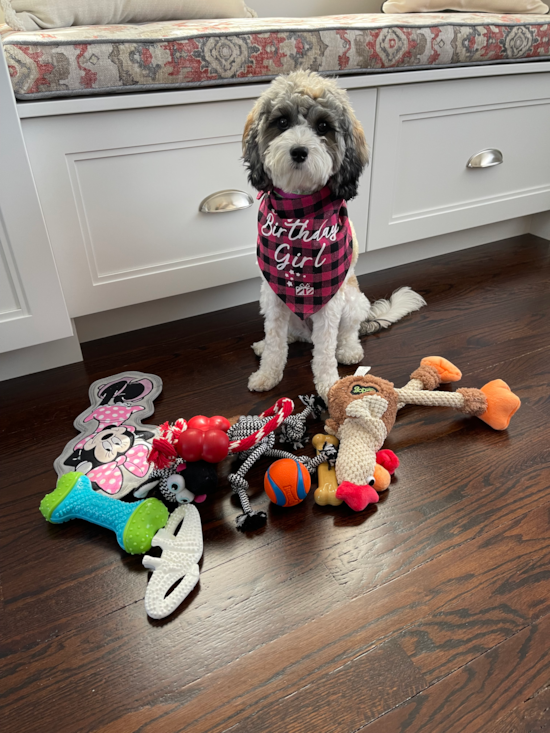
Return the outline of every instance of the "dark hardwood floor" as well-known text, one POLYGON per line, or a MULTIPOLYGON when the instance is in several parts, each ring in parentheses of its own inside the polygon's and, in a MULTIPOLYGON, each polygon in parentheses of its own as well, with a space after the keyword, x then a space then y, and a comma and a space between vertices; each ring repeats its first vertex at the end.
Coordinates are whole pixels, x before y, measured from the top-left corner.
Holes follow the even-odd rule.
MULTIPOLYGON (((363 277, 360 284, 372 300, 406 283, 423 294, 429 306, 386 331, 365 339, 365 360, 376 374, 402 385, 423 356, 442 354, 464 371, 461 386, 480 386, 495 378, 504 378, 523 401, 507 432, 497 433, 479 421, 444 409, 404 408, 386 445, 398 453, 401 465, 390 488, 376 505, 357 515, 347 508, 316 507, 312 494, 295 509, 269 507, 267 528, 244 537, 233 522, 239 511, 223 477, 217 497, 201 505, 205 541, 200 583, 176 614, 162 622, 148 620, 142 603, 148 576, 139 556, 124 555, 111 532, 81 521, 52 526, 38 513, 39 500, 55 486, 54 460, 74 434, 73 419, 88 406, 88 387, 92 381, 130 368, 158 374, 165 384, 150 423, 203 414, 257 413, 281 397, 312 391, 309 345, 292 344, 283 383, 269 394, 249 394, 245 382, 257 363, 249 345, 263 334, 257 303, 85 344, 82 363, 0 384, 1 419, 2 673, 0 726, 5 733, 219 733, 229 730, 239 733, 402 733, 530 733, 550 730, 550 251, 549 242, 527 235, 363 277)), ((268 507, 262 486, 269 459, 250 475, 254 509, 268 507)), ((341 376, 353 373, 353 367, 340 367, 341 376)))

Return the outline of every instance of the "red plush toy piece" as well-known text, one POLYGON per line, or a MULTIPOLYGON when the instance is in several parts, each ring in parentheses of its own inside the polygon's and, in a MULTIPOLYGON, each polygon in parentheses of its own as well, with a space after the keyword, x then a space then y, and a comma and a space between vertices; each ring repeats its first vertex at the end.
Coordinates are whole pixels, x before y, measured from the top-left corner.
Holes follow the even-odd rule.
POLYGON ((357 485, 348 481, 344 481, 338 488, 335 494, 336 498, 342 500, 353 510, 358 512, 362 511, 371 503, 377 503, 379 500, 379 496, 376 490, 370 484, 362 485, 357 485))
POLYGON ((218 463, 228 455, 229 441, 227 434, 230 424, 224 416, 216 416, 209 418, 199 414, 188 421, 188 429, 180 434, 176 442, 176 447, 179 454, 185 461, 192 462, 203 460, 209 463, 218 463))
POLYGON ((387 449, 383 449, 376 453, 376 462, 384 468, 392 475, 399 466, 399 460, 396 454, 391 450, 387 449))

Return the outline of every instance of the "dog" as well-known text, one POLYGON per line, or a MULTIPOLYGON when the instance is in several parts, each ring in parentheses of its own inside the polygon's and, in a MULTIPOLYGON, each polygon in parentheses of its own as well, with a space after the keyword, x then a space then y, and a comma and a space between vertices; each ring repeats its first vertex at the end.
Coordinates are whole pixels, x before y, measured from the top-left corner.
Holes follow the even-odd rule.
POLYGON ((347 365, 360 363, 364 355, 359 336, 379 331, 426 304, 424 299, 408 287, 397 290, 389 300, 380 300, 371 305, 359 288, 354 269, 358 256, 357 238, 347 214, 346 202, 356 196, 360 176, 369 159, 369 152, 363 130, 352 109, 346 92, 333 80, 309 71, 298 71, 285 76, 278 76, 257 100, 246 121, 243 138, 243 158, 250 184, 262 193, 259 215, 258 262, 263 275, 260 298, 261 312, 265 320, 265 338, 251 347, 261 359, 259 369, 250 376, 248 386, 251 391, 269 391, 281 381, 288 354, 288 344, 297 341, 311 342, 313 346, 312 371, 317 392, 325 401, 330 387, 339 379, 338 362, 347 365))

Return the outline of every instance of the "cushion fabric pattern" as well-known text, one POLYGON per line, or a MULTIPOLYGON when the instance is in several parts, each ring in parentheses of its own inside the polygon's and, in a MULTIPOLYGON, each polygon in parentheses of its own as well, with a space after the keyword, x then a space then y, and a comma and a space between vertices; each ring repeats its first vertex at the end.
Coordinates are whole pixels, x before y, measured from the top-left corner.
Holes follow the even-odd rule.
POLYGON ((305 68, 328 74, 346 74, 507 62, 550 58, 550 17, 542 15, 499 15, 442 13, 399 15, 375 14, 329 16, 312 18, 258 18, 165 22, 140 25, 88 26, 29 32, 1 32, 13 87, 17 98, 26 99, 235 84, 240 82, 267 81, 279 74, 305 68))

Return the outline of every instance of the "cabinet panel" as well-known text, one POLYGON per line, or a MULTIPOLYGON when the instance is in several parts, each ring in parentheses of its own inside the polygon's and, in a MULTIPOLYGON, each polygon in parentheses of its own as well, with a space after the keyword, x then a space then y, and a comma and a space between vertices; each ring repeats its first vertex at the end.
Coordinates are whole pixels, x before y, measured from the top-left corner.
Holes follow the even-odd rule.
POLYGON ((477 79, 396 87, 380 91, 374 154, 373 193, 371 198, 368 249, 374 249, 533 213, 550 207, 550 74, 520 78, 477 79), (468 160, 485 149, 491 151, 480 162, 488 167, 467 167, 468 160))
POLYGON ((5 352, 71 336, 72 328, 64 301, 26 152, 4 56, 0 46, 0 146, 0 352, 5 352))
POLYGON ((6 230, 0 215, 0 323, 26 314, 22 296, 23 290, 17 270, 16 270, 8 243, 6 230))
POLYGON ((254 229, 255 209, 207 216, 199 212, 199 204, 209 193, 226 188, 249 189, 243 169, 233 163, 240 157, 240 139, 235 136, 206 141, 201 145, 172 144, 168 146, 151 145, 124 149, 90 157, 83 155, 69 156, 74 195, 83 232, 93 285, 97 285, 147 274, 163 272, 166 268, 181 267, 216 261, 221 257, 250 253, 250 241, 245 247, 245 231, 254 229), (185 171, 193 171, 193 187, 174 185, 185 171))

